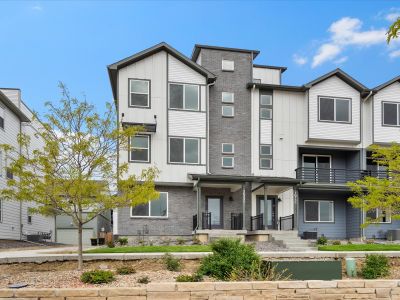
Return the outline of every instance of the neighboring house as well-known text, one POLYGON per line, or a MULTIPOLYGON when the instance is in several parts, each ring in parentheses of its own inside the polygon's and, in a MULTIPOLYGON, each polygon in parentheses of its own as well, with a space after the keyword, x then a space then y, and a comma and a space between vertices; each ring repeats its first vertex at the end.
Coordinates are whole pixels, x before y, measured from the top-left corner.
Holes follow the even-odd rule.
MULTIPOLYGON (((0 88, 0 144, 8 144, 18 149, 17 136, 21 133, 29 135, 31 140, 29 151, 43 147, 43 141, 35 134, 42 124, 33 118, 33 114, 21 99, 21 91, 18 89, 0 88)), ((5 200, 0 198, 0 239, 13 239, 17 240, 24 239, 26 235, 35 234, 39 232, 52 232, 52 239, 54 242, 55 222, 55 218, 30 213, 30 208, 34 208, 36 204, 32 202, 22 202, 5 200)), ((9 163, 5 154, 0 149, 0 189, 5 188, 7 184, 8 179, 13 178, 13 174, 9 171, 7 167, 9 163)), ((21 153, 24 153, 25 149, 20 149, 21 153)))
MULTIPOLYGON (((200 45, 195 45, 192 57, 188 58, 167 44, 161 43, 107 67, 121 126, 144 125, 147 130, 131 140, 131 151, 119 150, 119 163, 129 163, 129 172, 136 175, 149 166, 156 166, 161 172, 155 183, 161 197, 145 205, 115 210, 114 215, 114 235, 135 236, 144 231, 151 236, 188 236, 194 233, 211 233, 217 229, 238 230, 249 234, 263 230, 297 230, 300 236, 317 234, 336 239, 357 238, 363 234, 360 225, 365 215, 346 201, 351 194, 346 182, 361 178, 365 175, 386 176, 385 171, 373 163, 366 148, 373 143, 385 145, 393 141, 400 142, 400 78, 396 78, 374 89, 369 89, 339 68, 302 86, 283 86, 281 79, 286 68, 252 63, 260 51, 200 45)), ((399 228, 400 223, 387 216, 380 225, 370 225, 364 232, 367 237, 384 237, 388 229, 399 228)), ((369 214, 382 214, 378 211, 369 214)))
MULTIPOLYGON (((83 245, 90 245, 90 238, 98 238, 103 233, 111 232, 111 212, 109 211, 101 215, 99 215, 89 222, 83 225, 83 245)), ((74 224, 71 217, 63 215, 56 215, 56 242, 64 244, 77 245, 78 243, 78 232, 77 228, 74 224)))

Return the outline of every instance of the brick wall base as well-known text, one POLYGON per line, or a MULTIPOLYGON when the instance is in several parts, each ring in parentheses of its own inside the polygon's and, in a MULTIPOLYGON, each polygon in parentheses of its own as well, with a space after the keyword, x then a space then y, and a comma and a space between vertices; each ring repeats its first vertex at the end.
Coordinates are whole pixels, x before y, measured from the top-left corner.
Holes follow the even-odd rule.
POLYGON ((175 300, 192 299, 200 300, 205 299, 256 300, 260 299, 277 300, 301 299, 320 300, 355 299, 391 299, 400 300, 400 290, 399 281, 395 280, 341 280, 339 281, 280 281, 272 282, 268 281, 250 282, 212 282, 190 283, 151 283, 143 287, 131 288, 98 288, 72 289, 21 289, 17 290, 5 289, 0 289, 0 300, 9 300, 13 299, 26 300, 130 300, 171 299, 175 300))

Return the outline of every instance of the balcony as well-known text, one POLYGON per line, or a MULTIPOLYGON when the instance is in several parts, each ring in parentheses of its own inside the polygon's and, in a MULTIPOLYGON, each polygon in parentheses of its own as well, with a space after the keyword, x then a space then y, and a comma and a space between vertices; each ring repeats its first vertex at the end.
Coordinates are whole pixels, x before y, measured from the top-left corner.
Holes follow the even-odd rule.
POLYGON ((354 181, 362 179, 366 177, 388 178, 389 175, 387 171, 375 170, 374 171, 368 170, 354 170, 348 169, 316 168, 312 168, 300 167, 295 170, 296 174, 296 178, 303 180, 307 182, 320 183, 343 184, 354 181))

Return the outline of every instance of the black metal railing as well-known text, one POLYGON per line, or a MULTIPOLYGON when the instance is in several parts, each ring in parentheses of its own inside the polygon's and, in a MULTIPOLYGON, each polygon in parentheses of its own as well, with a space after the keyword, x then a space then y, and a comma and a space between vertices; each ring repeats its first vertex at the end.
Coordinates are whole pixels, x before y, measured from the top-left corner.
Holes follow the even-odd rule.
POLYGON ((264 215, 262 214, 258 214, 260 215, 253 216, 251 217, 250 228, 251 231, 258 230, 264 230, 264 215))
POLYGON ((211 229, 211 212, 202 212, 202 229, 211 229))
POLYGON ((345 183, 362 179, 367 176, 381 178, 388 178, 390 174, 386 171, 357 170, 342 169, 312 168, 301 167, 296 169, 296 178, 309 182, 322 183, 328 183, 345 184, 345 183))
POLYGON ((282 217, 279 218, 279 226, 280 230, 294 230, 294 214, 288 216, 282 217))
POLYGON ((196 230, 198 221, 197 214, 195 215, 193 215, 193 227, 192 225, 193 229, 192 228, 193 231, 196 230))
POLYGON ((239 230, 243 229, 243 214, 241 213, 231 213, 231 230, 239 230))

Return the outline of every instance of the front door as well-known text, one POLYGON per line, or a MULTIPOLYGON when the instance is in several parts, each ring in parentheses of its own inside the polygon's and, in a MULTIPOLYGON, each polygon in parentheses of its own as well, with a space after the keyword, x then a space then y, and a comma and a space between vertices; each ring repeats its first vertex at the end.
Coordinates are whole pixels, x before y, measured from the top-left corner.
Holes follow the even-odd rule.
POLYGON ((257 215, 263 214, 264 216, 264 225, 265 229, 277 229, 277 224, 276 215, 277 215, 276 208, 277 210, 276 202, 276 198, 267 196, 267 197, 266 201, 263 195, 259 195, 258 197, 257 195, 257 203, 256 207, 257 215))
POLYGON ((223 228, 223 223, 222 202, 222 197, 216 197, 209 196, 207 199, 206 204, 206 208, 207 212, 211 213, 211 229, 219 229, 223 228))
POLYGON ((304 176, 303 174, 304 179, 312 180, 316 182, 325 182, 330 183, 331 161, 331 156, 327 155, 310 155, 306 154, 308 155, 303 155, 303 160, 304 176))

